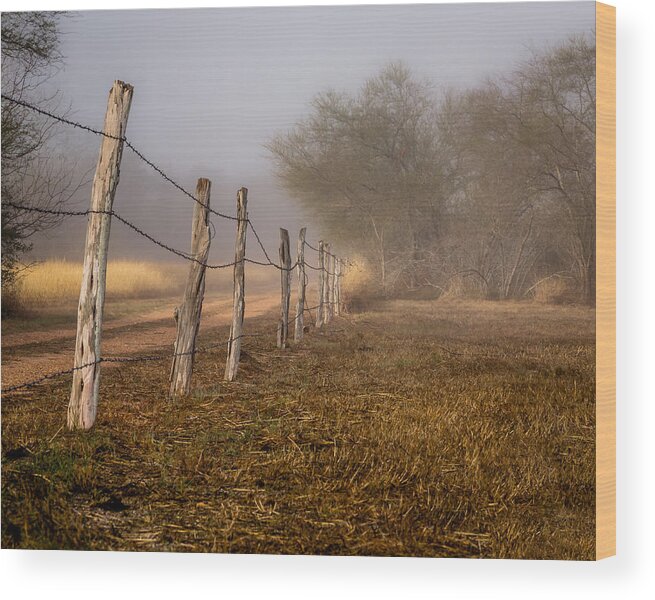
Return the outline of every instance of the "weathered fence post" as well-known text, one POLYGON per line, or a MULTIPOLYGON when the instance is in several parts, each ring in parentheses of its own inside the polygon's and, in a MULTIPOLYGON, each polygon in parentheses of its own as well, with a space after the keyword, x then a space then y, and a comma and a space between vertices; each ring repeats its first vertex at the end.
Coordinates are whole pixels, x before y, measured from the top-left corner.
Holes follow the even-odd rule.
POLYGON ((302 339, 304 326, 304 308, 306 281, 304 255, 306 228, 302 227, 300 230, 297 245, 297 292, 296 313, 294 323, 294 341, 298 342, 302 339))
POLYGON ((324 322, 326 325, 330 322, 332 314, 331 313, 330 295, 331 281, 330 270, 331 256, 331 246, 327 242, 324 246, 324 251, 325 255, 324 260, 324 284, 323 288, 324 322))
POLYGON ((240 356, 241 340, 245 306, 245 258, 247 222, 247 189, 243 186, 237 193, 237 213, 238 221, 235 248, 234 283, 233 317, 229 336, 225 376, 226 381, 233 381, 237 374, 240 356))
POLYGON ((325 252, 324 243, 321 239, 318 246, 318 275, 319 279, 317 316, 316 323, 316 327, 320 328, 323 324, 325 320, 324 311, 324 298, 325 276, 325 252))
POLYGON ((211 181, 202 178, 197 181, 196 194, 197 202, 194 206, 192 228, 191 255, 196 259, 191 264, 186 284, 182 305, 174 310, 177 328, 173 359, 170 375, 170 397, 189 394, 196 347, 196 339, 198 334, 205 288, 205 271, 211 241, 209 221, 209 210, 211 181))
POLYGON ((336 259, 335 274, 336 280, 335 287, 335 314, 340 317, 341 311, 341 283, 342 263, 341 259, 336 259))
POLYGON ((337 258, 333 253, 331 260, 331 272, 330 279, 331 277, 330 295, 331 315, 332 317, 336 316, 336 270, 337 258))
POLYGON ((336 282, 336 257, 332 252, 329 257, 328 264, 328 282, 329 314, 331 320, 336 313, 335 308, 336 282))
POLYGON ((118 181, 125 134, 134 87, 121 81, 115 81, 110 91, 104 125, 104 131, 91 194, 90 213, 88 218, 83 270, 78 310, 73 379, 67 417, 68 428, 89 430, 95 422, 98 400, 100 373, 102 323, 105 295, 108 246, 113 202, 118 181))
POLYGON ((286 348, 288 337, 290 300, 291 270, 290 241, 288 230, 280 228, 280 242, 279 251, 281 282, 281 316, 278 328, 278 337, 277 344, 278 348, 286 348))

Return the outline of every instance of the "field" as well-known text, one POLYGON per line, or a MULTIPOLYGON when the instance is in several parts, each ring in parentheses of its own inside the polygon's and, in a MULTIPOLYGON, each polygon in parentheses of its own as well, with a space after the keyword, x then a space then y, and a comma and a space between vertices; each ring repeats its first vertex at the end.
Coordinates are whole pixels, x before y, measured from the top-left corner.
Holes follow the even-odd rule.
MULTIPOLYGON (((33 307, 41 307, 53 303, 65 303, 76 300, 79 296, 82 267, 81 263, 76 263, 64 260, 51 260, 36 264, 31 268, 19 282, 18 293, 19 302, 22 306, 33 307)), ((145 262, 117 260, 109 263, 107 271, 107 290, 110 295, 117 298, 153 297, 171 289, 175 283, 172 274, 157 264, 145 262)))
MULTIPOLYGON (((83 264, 63 259, 51 259, 31 265, 20 277, 11 301, 22 309, 18 312, 32 317, 47 314, 52 315, 52 308, 65 310, 66 314, 72 314, 70 308, 76 306, 79 295, 83 264)), ((108 301, 117 300, 150 299, 164 297, 169 297, 182 291, 186 280, 187 268, 179 263, 169 263, 127 260, 110 260, 107 269, 107 297, 108 301)), ((231 285, 232 272, 228 270, 208 271, 207 285, 231 285)), ((250 265, 249 285, 255 285, 272 280, 269 273, 250 265)))
MULTIPOLYGON (((98 422, 90 434, 68 433, 64 427, 70 382, 64 378, 2 400, 2 545, 6 548, 53 548, 163 551, 592 559, 594 555, 594 363, 594 310, 572 306, 456 301, 381 301, 360 312, 336 319, 323 331, 312 329, 301 343, 285 351, 275 349, 275 296, 267 310, 246 319, 247 331, 271 334, 245 341, 238 382, 223 382, 224 348, 197 356, 192 397, 172 403, 166 399, 168 365, 154 362, 104 369, 98 422)), ((38 360, 43 344, 27 341, 12 353, 3 370, 9 375, 23 359, 38 360)), ((201 331, 201 344, 227 335, 226 324, 209 321, 201 331)), ((156 321, 130 334, 135 339, 157 325, 156 321)))

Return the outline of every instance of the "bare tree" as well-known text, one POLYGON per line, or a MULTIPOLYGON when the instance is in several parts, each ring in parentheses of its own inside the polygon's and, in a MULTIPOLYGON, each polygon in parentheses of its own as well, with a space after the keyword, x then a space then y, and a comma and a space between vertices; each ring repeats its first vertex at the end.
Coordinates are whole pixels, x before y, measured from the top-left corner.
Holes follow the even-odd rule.
POLYGON ((511 130, 510 118, 505 109, 505 99, 500 89, 493 83, 483 88, 447 98, 440 113, 440 133, 452 157, 456 157, 456 174, 455 189, 445 221, 442 245, 448 249, 448 258, 443 260, 452 273, 474 276, 479 284, 483 284, 483 297, 505 299, 520 296, 540 251, 539 241, 544 228, 543 207, 539 202, 537 192, 531 182, 534 157, 519 144, 511 130))
MULTIPOLYGON (((57 208, 69 199, 81 185, 73 176, 74 167, 68 158, 54 151, 52 142, 57 123, 19 104, 3 98, 2 105, 2 286, 11 285, 20 269, 22 255, 30 249, 29 238, 37 232, 54 226, 60 222, 59 216, 18 210, 10 204, 47 209, 57 208)), ((53 109, 57 101, 57 94, 46 91, 45 83, 61 65, 62 57, 59 48, 59 20, 62 13, 40 12, 23 12, 19 13, 2 13, 2 95, 46 109, 53 109)))
POLYGON ((539 278, 564 267, 578 280, 581 298, 588 303, 595 302, 595 47, 583 38, 575 38, 560 46, 535 56, 511 75, 447 99, 440 112, 440 133, 456 163, 456 193, 450 204, 452 209, 448 219, 449 237, 467 241, 455 255, 460 258, 453 267, 475 269, 485 283, 489 297, 519 297, 539 278), (483 253, 470 252, 477 243, 485 248, 483 253), (468 262, 461 257, 469 252, 468 262), (551 272, 544 273, 550 263, 551 272))
POLYGON ((576 37, 568 43, 532 60, 518 72, 511 90, 512 117, 525 144, 539 159, 541 168, 535 175, 535 186, 558 203, 561 213, 560 225, 569 231, 567 251, 571 259, 574 273, 580 282, 583 300, 588 303, 595 303, 595 217, 595 121, 596 111, 595 66, 595 46, 584 37, 576 37))
POLYGON ((312 104, 313 114, 287 134, 278 136, 268 146, 274 157, 280 177, 287 188, 308 207, 314 209, 333 239, 352 244, 354 239, 359 251, 377 263, 382 286, 386 287, 413 262, 419 261, 426 242, 436 234, 443 198, 434 99, 428 83, 416 81, 409 70, 401 64, 389 64, 379 75, 367 80, 356 97, 332 91, 317 95, 312 104))
POLYGON ((449 94, 438 104, 428 83, 416 81, 404 65, 392 64, 364 84, 357 96, 328 92, 315 97, 311 115, 286 135, 277 136, 269 145, 284 185, 321 219, 330 236, 377 263, 381 284, 386 291, 430 286, 442 292, 458 277, 485 298, 522 298, 538 281, 560 273, 577 280, 581 299, 592 304, 595 298, 595 47, 585 37, 579 37, 535 55, 509 75, 467 91, 449 94))

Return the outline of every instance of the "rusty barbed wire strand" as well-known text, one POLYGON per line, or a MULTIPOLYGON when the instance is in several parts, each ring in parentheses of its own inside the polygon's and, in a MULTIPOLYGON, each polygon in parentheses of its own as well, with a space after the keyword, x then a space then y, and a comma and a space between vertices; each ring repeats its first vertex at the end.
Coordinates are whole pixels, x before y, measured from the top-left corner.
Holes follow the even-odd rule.
POLYGON ((68 216, 87 216, 91 214, 102 214, 112 216, 129 228, 158 246, 186 260, 195 262, 209 269, 219 269, 236 265, 236 261, 230 263, 220 264, 212 264, 204 262, 187 253, 172 247, 158 240, 133 223, 123 217, 114 210, 108 211, 90 209, 83 211, 71 211, 50 209, 46 209, 21 205, 10 201, 8 201, 3 204, 19 210, 44 214, 68 216))
POLYGON ((68 369, 53 372, 34 380, 2 388, 0 392, 4 394, 19 390, 32 388, 37 386, 45 381, 53 379, 60 376, 67 375, 94 365, 105 363, 125 363, 148 362, 171 359, 176 357, 202 353, 227 344, 242 338, 253 337, 263 337, 269 333, 245 333, 235 338, 222 341, 200 347, 190 351, 168 354, 147 355, 132 357, 102 357, 94 361, 68 369))
MULTIPOLYGON (((23 107, 70 126, 110 139, 121 141, 141 160, 149 166, 164 179, 185 195, 216 216, 233 221, 239 221, 238 217, 222 213, 213 209, 201 201, 172 178, 134 146, 126 136, 119 137, 52 113, 23 100, 17 99, 5 94, 1 94, 2 99, 23 107)), ((163 248, 181 257, 198 263, 208 268, 221 268, 234 266, 235 262, 212 266, 196 259, 188 254, 173 248, 159 241, 113 211, 50 211, 33 207, 19 206, 13 203, 6 202, 5 205, 41 213, 66 216, 83 216, 93 213, 110 214, 141 235, 163 248)), ((247 223, 254 235, 258 244, 266 258, 266 262, 247 259, 245 261, 264 266, 272 266, 279 270, 292 270, 298 265, 297 261, 288 269, 279 265, 272 261, 252 221, 248 218, 247 223)), ((317 248, 305 241, 307 247, 318 252, 317 248)), ((323 251, 328 255, 338 259, 337 256, 328 251, 323 251)))
MULTIPOLYGON (((344 264, 348 266, 353 266, 355 263, 347 259, 342 258, 324 249, 323 251, 325 255, 331 256, 337 260, 340 260, 344 264)), ((320 253, 320 250, 309 243, 309 242, 305 241, 304 244, 312 250, 316 252, 320 253)), ((314 267, 310 267, 316 270, 320 270, 320 268, 314 267)))
POLYGON ((2 99, 24 107, 54 120, 91 133, 110 139, 123 142, 138 158, 144 162, 154 170, 163 178, 177 189, 207 210, 211 213, 221 218, 236 221, 238 221, 238 217, 222 213, 213 209, 202 202, 191 193, 169 176, 159 167, 146 157, 143 153, 138 150, 126 136, 121 137, 112 135, 72 120, 65 118, 43 109, 23 100, 14 98, 5 94, 1 94, 2 99))
POLYGON ((259 235, 251 220, 248 217, 247 224, 251 230, 255 237, 257 242, 263 253, 265 257, 267 262, 261 262, 250 259, 248 262, 252 262, 253 264, 257 264, 267 266, 272 266, 282 271, 291 271, 295 269, 298 264, 298 260, 296 260, 292 266, 288 268, 278 265, 272 261, 264 245, 263 244, 259 235))
MULTIPOLYGON (((1 94, 2 99, 23 107, 62 123, 103 137, 123 142, 133 153, 178 190, 211 213, 221 218, 240 222, 239 217, 224 214, 206 205, 169 176, 159 167, 136 148, 126 136, 119 137, 52 113, 25 101, 1 94)), ((156 245, 186 260, 195 262, 208 269, 219 269, 234 266, 241 261, 220 264, 210 264, 202 261, 187 253, 172 247, 159 240, 113 210, 109 211, 96 210, 72 211, 48 209, 27 206, 7 201, 4 205, 23 211, 62 216, 87 216, 91 214, 103 214, 114 217, 126 226, 156 245)), ((68 369, 57 371, 31 381, 1 389, 0 392, 4 394, 23 389, 28 389, 46 381, 101 363, 125 363, 164 360, 180 356, 202 352, 247 337, 255 337, 265 334, 242 334, 238 337, 187 352, 136 357, 102 357, 96 361, 68 369)), ((272 261, 252 221, 248 217, 246 221, 267 261, 260 261, 245 257, 242 261, 262 266, 272 266, 281 271, 292 271, 299 265, 298 260, 289 268, 278 265, 272 261)), ((337 274, 305 262, 304 265, 314 270, 322 270, 332 277, 337 274)), ((320 251, 305 240, 305 245, 316 252, 320 251)), ((311 311, 318 307, 305 307, 304 310, 311 311)), ((325 254, 337 258, 334 254, 324 250, 325 254)), ((215 229, 214 223, 210 221, 210 225, 215 229)))

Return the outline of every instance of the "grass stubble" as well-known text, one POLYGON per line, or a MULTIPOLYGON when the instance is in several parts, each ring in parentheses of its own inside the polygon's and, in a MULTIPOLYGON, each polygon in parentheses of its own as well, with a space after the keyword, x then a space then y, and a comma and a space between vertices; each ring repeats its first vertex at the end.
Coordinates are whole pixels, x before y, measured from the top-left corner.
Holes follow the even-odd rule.
MULTIPOLYGON (((21 548, 550 559, 594 559, 595 478, 594 445, 595 347, 592 309, 505 303, 387 301, 371 307, 367 312, 337 319, 323 332, 312 329, 302 342, 285 351, 276 350, 271 318, 250 321, 250 331, 271 331, 270 338, 248 338, 244 344, 238 382, 223 383, 224 350, 198 355, 192 396, 171 403, 166 399, 168 364, 146 363, 104 369, 98 422, 90 433, 69 433, 63 428, 70 383, 65 380, 2 399, 2 547, 21 548)), ((201 332, 205 342, 225 333, 221 330, 201 332)))

